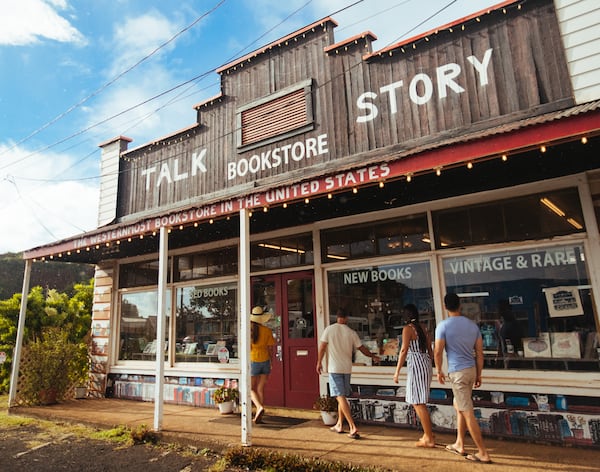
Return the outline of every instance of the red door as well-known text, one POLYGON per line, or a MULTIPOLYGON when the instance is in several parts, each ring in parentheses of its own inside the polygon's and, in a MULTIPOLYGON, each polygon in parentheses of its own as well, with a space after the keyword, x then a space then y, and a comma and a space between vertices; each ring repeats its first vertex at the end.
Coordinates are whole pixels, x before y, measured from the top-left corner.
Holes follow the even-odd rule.
POLYGON ((311 408, 314 400, 318 394, 318 378, 315 371, 317 355, 317 342, 315 330, 314 281, 312 272, 302 272, 272 275, 252 279, 252 304, 261 306, 274 315, 269 323, 276 337, 276 350, 273 362, 271 375, 265 389, 265 404, 273 406, 281 406, 293 408, 311 408))

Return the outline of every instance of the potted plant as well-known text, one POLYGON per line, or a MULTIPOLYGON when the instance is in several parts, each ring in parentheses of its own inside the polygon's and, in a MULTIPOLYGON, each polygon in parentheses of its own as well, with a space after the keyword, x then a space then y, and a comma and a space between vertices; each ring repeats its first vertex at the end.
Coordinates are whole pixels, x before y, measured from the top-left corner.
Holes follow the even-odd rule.
POLYGON ((338 417, 338 403, 336 398, 328 395, 318 397, 313 404, 313 409, 320 411, 323 422, 326 425, 332 425, 336 424, 338 417))
POLYGON ((239 392, 237 388, 223 386, 216 389, 213 393, 213 400, 217 405, 219 409, 220 413, 225 414, 232 413, 235 405, 239 399, 239 392))

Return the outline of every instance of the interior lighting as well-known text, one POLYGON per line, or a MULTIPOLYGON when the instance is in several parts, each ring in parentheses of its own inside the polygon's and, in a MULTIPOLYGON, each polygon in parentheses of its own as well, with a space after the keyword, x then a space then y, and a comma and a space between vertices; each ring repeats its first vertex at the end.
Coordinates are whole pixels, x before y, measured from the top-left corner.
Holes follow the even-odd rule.
POLYGON ((412 180, 412 173, 408 173, 406 176, 406 180, 407 182, 411 182, 412 180))
POLYGON ((283 203, 283 207, 284 209, 288 207, 288 204, 287 203, 283 203))
POLYGON ((572 218, 567 218, 567 221, 574 227, 578 230, 584 229, 583 228, 583 227, 579 222, 572 218))
MULTIPOLYGON (((142 239, 144 239, 144 235, 142 233, 139 238, 142 239)), ((171 230, 172 229, 169 229, 169 233, 171 230)))
POLYGON ((179 228, 181 230, 183 230, 183 225, 180 225, 179 228))
POLYGON ((383 181, 380 181, 379 184, 379 188, 384 188, 385 185, 383 181))
POLYGON ((328 193, 327 197, 328 199, 332 199, 333 198, 333 194, 329 193, 328 193))
POLYGON ((212 219, 209 219, 209 224, 213 224, 214 223, 214 219, 210 218, 212 219))
POLYGON ((540 147, 540 151, 543 153, 545 153, 547 149, 545 145, 543 145, 540 147))
POLYGON ((470 169, 474 168, 473 167, 473 163, 472 162, 468 162, 467 164, 467 168, 470 169))
POLYGON ((264 206, 266 207, 263 207, 263 211, 264 213, 268 212, 268 207, 264 206))
POLYGON ((306 203, 304 204, 308 204, 310 200, 308 199, 310 198, 305 198, 304 202, 306 203))
POLYGON ((441 168, 437 167, 439 168, 436 168, 436 175, 439 176, 441 175, 441 168))
POLYGON ((267 243, 259 243, 258 246, 260 247, 279 250, 282 251, 295 253, 300 254, 305 254, 306 251, 301 249, 294 248, 276 245, 271 244, 267 243))
POLYGON ((353 193, 356 194, 357 194, 358 190, 355 186, 352 190, 353 193))
POLYGON ((583 136, 581 139, 581 143, 583 144, 587 144, 588 140, 587 137, 583 136))
POLYGON ((502 156, 501 157, 503 162, 506 162, 508 158, 507 154, 502 154, 502 156))
POLYGON ((553 202, 548 199, 548 198, 545 197, 540 199, 541 204, 542 203, 559 216, 563 217, 565 216, 565 212, 554 204, 553 202))

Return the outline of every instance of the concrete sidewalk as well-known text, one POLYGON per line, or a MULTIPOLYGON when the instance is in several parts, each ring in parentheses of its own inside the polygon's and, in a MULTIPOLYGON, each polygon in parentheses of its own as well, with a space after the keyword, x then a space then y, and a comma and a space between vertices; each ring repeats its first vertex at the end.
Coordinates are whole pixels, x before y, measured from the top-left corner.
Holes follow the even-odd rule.
MULTIPOLYGON (((444 450, 444 445, 454 441, 454 435, 437 433, 436 440, 438 447, 431 449, 415 448, 414 443, 422 434, 417 430, 375 425, 359 425, 362 438, 354 441, 345 434, 336 434, 323 425, 318 412, 307 410, 268 409, 263 424, 252 426, 252 447, 259 447, 286 453, 401 471, 413 471, 423 469, 429 471, 538 471, 600 471, 600 451, 509 440, 494 440, 485 438, 494 464, 474 463, 444 450)), ((153 428, 154 403, 114 399, 87 399, 40 407, 16 407, 10 409, 10 414, 44 419, 57 422, 80 423, 105 429, 120 425, 132 427, 143 425, 153 428)), ((239 414, 220 415, 217 409, 164 404, 162 441, 188 444, 220 450, 241 444, 241 418, 239 414)), ((468 440, 467 452, 474 452, 472 441, 468 440)))

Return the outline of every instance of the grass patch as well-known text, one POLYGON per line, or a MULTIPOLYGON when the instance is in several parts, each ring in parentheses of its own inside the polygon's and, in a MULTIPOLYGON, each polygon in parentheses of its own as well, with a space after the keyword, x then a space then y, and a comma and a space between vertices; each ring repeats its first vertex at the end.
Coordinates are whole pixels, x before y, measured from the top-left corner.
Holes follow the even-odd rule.
POLYGON ((384 472, 388 469, 374 468, 366 468, 336 461, 329 461, 290 454, 284 454, 268 450, 237 447, 228 450, 224 455, 224 461, 226 465, 241 468, 247 470, 254 470, 268 472, 284 471, 289 472, 384 472))

